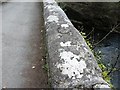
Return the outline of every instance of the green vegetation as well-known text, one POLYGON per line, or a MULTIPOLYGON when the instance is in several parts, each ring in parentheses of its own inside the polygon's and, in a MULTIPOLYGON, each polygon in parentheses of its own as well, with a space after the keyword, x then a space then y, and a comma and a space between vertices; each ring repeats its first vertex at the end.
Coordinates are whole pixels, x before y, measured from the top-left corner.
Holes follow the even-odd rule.
POLYGON ((111 68, 106 66, 105 63, 104 65, 102 61, 101 58, 102 60, 101 56, 101 54, 102 56, 101 51, 95 52, 94 50, 94 55, 98 63, 98 64, 102 71, 102 75, 104 80, 109 84, 111 88, 114 88, 111 82, 111 78, 110 75, 107 74, 110 72, 111 68))
POLYGON ((110 75, 107 75, 111 72, 111 68, 106 66, 102 61, 102 57, 100 56, 102 56, 101 51, 97 50, 99 51, 94 51, 93 46, 91 43, 91 42, 87 37, 87 36, 84 32, 80 32, 83 37, 86 41, 87 45, 89 46, 95 57, 98 63, 98 64, 102 71, 102 75, 104 80, 109 84, 112 89, 114 89, 114 88, 111 82, 111 78, 110 75))
POLYGON ((46 71, 48 72, 49 68, 48 69, 48 64, 49 63, 45 64, 42 68, 46 71))

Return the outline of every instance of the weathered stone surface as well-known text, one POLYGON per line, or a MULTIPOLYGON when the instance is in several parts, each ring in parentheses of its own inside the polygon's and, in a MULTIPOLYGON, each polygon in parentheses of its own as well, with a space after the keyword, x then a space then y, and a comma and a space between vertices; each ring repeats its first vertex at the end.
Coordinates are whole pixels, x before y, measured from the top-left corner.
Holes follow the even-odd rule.
POLYGON ((104 81, 102 77, 100 68, 99 68, 94 56, 81 35, 77 30, 72 24, 64 12, 57 4, 54 0, 44 0, 44 17, 46 29, 47 43, 50 70, 51 82, 53 88, 101 88, 109 88, 109 85, 104 81))

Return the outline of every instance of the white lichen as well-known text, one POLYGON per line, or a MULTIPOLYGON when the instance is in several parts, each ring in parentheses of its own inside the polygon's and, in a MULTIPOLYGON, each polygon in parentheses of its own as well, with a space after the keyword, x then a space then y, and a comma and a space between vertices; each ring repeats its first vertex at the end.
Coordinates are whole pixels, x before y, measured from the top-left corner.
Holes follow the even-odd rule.
POLYGON ((45 26, 47 24, 46 20, 45 22, 45 26))
POLYGON ((65 75, 68 75, 68 77, 73 79, 77 78, 81 78, 83 75, 83 71, 86 67, 86 64, 84 60, 80 60, 80 56, 78 55, 76 55, 69 51, 64 51, 60 52, 60 60, 62 60, 62 62, 63 63, 59 64, 56 65, 58 69, 59 68, 62 72, 61 73, 65 75))
POLYGON ((77 44, 72 45, 71 43, 73 42, 69 41, 66 41, 68 42, 60 42, 60 45, 63 47, 69 46, 73 46, 76 47, 77 52, 78 51, 80 47, 79 43, 77 41, 77 44))
POLYGON ((49 29, 46 29, 47 32, 49 29))
POLYGON ((50 13, 52 11, 59 11, 60 9, 60 7, 52 5, 46 5, 45 8, 46 10, 46 8, 49 9, 50 13))
POLYGON ((71 41, 66 41, 68 42, 63 43, 65 42, 61 42, 60 44, 62 47, 71 46, 71 41))
POLYGON ((88 52, 88 50, 84 45, 83 49, 87 52, 88 52))
POLYGON ((51 12, 55 10, 51 9, 49 11, 51 12))
POLYGON ((55 9, 53 8, 57 8, 56 7, 52 5, 48 5, 47 8, 53 10, 55 9))
POLYGON ((44 2, 50 3, 54 3, 56 1, 52 0, 44 0, 44 2))
POLYGON ((95 74, 94 70, 92 70, 92 74, 95 74))
POLYGON ((110 88, 108 85, 101 84, 97 84, 93 87, 96 88, 102 88, 99 90, 102 90, 103 88, 107 88, 105 89, 109 88, 108 90, 112 90, 110 88))
POLYGON ((48 22, 56 22, 57 23, 59 19, 58 17, 54 15, 51 15, 47 18, 48 22))
POLYGON ((70 26, 67 24, 61 24, 61 27, 66 29, 66 28, 70 26))

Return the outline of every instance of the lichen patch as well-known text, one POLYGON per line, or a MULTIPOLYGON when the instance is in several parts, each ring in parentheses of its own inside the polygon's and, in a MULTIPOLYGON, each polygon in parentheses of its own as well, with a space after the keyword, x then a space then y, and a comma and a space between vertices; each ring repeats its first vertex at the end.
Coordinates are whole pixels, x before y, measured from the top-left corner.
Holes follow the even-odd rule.
POLYGON ((65 42, 61 42, 60 44, 62 47, 71 46, 71 41, 66 41, 68 42, 63 43, 65 42))
POLYGON ((54 3, 54 0, 45 0, 44 2, 50 3, 54 3))
POLYGON ((101 84, 97 84, 93 87, 98 88, 106 88, 109 90, 112 90, 107 88, 109 88, 111 88, 107 85, 101 84))
POLYGON ((70 26, 67 24, 61 24, 61 27, 66 29, 67 28, 70 26))
POLYGON ((62 60, 62 63, 58 63, 60 64, 56 65, 58 69, 59 68, 60 69, 62 74, 67 75, 68 75, 68 77, 73 79, 80 78, 83 76, 83 71, 86 67, 86 64, 84 60, 80 60, 80 56, 78 55, 76 55, 69 51, 62 51, 64 52, 60 52, 60 60, 62 60), (78 61, 79 60, 81 61, 78 61))
POLYGON ((57 23, 59 19, 58 17, 54 15, 51 15, 47 18, 48 22, 56 22, 57 23))
POLYGON ((48 8, 50 11, 51 9, 54 10, 55 7, 56 9, 56 7, 52 5, 48 5, 47 9, 48 8))

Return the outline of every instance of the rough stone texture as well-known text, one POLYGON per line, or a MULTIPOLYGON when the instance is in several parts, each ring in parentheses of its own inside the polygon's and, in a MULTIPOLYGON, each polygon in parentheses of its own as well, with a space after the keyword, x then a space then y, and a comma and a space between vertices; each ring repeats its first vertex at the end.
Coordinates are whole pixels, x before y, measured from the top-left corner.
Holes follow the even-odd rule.
POLYGON ((87 45, 85 41, 81 35, 77 30, 72 24, 64 12, 57 4, 54 0, 44 0, 44 16, 46 29, 47 43, 48 52, 49 60, 50 72, 51 80, 51 84, 53 88, 109 88, 109 85, 104 81, 102 77, 100 68, 99 68, 97 63, 91 51, 87 45))

